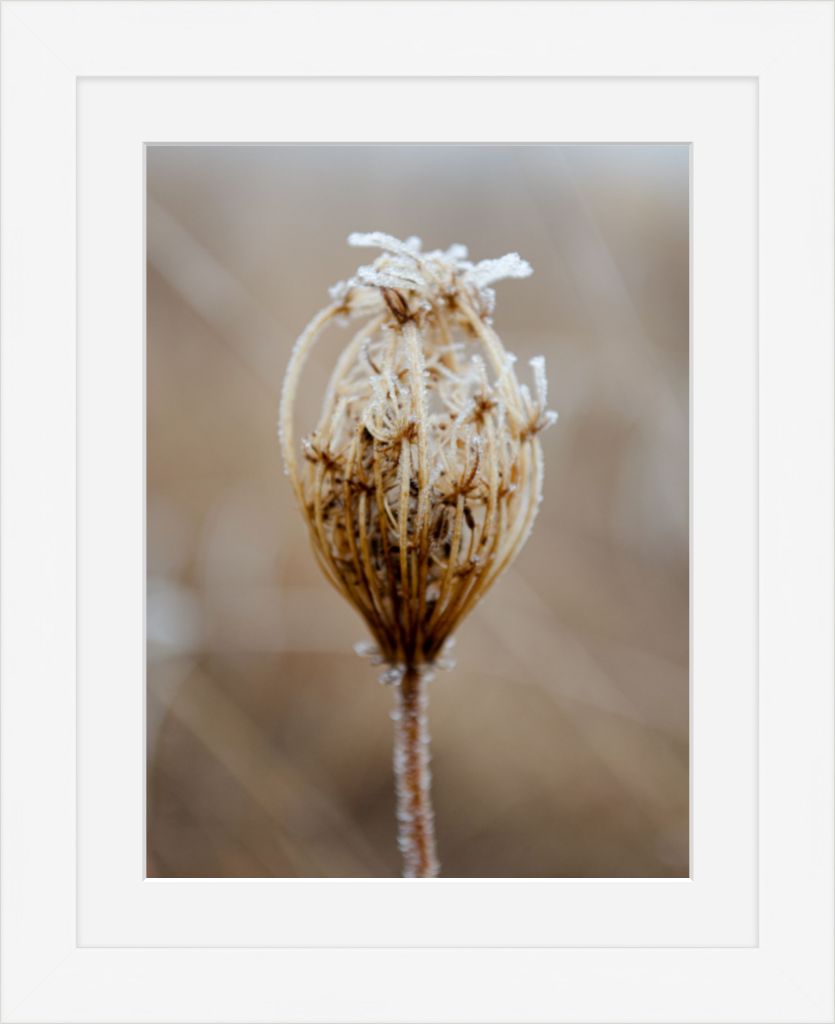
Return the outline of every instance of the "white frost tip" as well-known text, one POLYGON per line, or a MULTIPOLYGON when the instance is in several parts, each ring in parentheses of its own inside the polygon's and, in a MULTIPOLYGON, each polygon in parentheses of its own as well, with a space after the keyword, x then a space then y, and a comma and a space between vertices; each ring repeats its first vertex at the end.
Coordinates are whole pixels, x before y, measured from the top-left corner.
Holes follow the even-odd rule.
POLYGON ((383 663, 384 659, 380 650, 375 644, 365 641, 361 641, 354 644, 354 649, 355 653, 362 657, 368 657, 372 665, 378 665, 383 663))
POLYGON ((468 248, 464 245, 457 243, 455 243, 449 247, 444 254, 447 259, 454 260, 466 260, 468 256, 468 248))
POLYGON ((533 272, 532 266, 517 253, 509 253, 497 259, 489 259, 480 262, 473 267, 469 275, 472 281, 479 287, 484 287, 498 280, 512 278, 524 278, 530 276, 533 272))
POLYGON ((411 236, 404 242, 392 236, 382 232, 353 232, 347 237, 348 244, 354 247, 379 248, 396 254, 414 257, 419 252, 420 244, 420 239, 415 236, 411 236))
POLYGON ((362 657, 368 657, 379 653, 378 647, 373 643, 366 641, 359 641, 354 644, 353 648, 356 654, 362 657))
POLYGON ((405 674, 405 666, 398 664, 387 668, 380 674, 379 679, 380 684, 389 686, 394 685, 398 685, 402 680, 405 674))
POLYGON ((547 402, 547 380, 545 370, 545 360, 543 356, 537 356, 530 359, 529 364, 533 371, 535 388, 538 402, 543 408, 547 402))

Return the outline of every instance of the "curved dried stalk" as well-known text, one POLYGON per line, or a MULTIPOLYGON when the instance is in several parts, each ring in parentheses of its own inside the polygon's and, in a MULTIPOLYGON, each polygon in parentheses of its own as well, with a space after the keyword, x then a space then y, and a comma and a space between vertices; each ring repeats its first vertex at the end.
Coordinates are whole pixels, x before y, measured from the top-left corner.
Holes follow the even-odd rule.
POLYGON ((444 666, 444 654, 459 623, 515 558, 529 534, 541 495, 542 457, 538 434, 557 417, 546 409, 547 392, 543 359, 532 359, 534 391, 518 381, 512 358, 492 327, 493 282, 504 277, 525 277, 532 271, 516 254, 472 265, 463 247, 421 254, 418 239, 402 241, 376 233, 350 236, 349 243, 383 248, 383 255, 332 291, 333 302, 314 317, 296 343, 284 380, 279 428, 286 467, 308 526, 314 552, 327 578, 361 613, 375 641, 357 648, 385 667, 381 680, 397 687, 396 776, 405 874, 424 877, 437 873, 428 785, 428 744, 425 740, 425 687, 435 668, 444 666), (316 429, 303 442, 304 464, 297 461, 293 424, 296 390, 308 355, 325 329, 337 318, 368 318, 336 361, 316 429))

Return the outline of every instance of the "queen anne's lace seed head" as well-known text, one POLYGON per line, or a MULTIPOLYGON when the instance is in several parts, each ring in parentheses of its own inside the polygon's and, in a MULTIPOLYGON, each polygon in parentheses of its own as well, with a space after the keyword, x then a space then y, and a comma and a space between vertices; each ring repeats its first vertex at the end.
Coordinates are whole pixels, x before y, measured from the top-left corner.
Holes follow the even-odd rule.
POLYGON ((350 235, 350 245, 382 249, 382 255, 330 290, 333 302, 316 316, 296 343, 284 382, 279 429, 286 465, 310 531, 313 546, 325 574, 365 618, 375 643, 358 647, 359 652, 389 666, 384 681, 396 681, 406 666, 441 666, 453 630, 519 552, 529 533, 540 498, 543 462, 538 434, 557 418, 548 408, 544 358, 531 359, 533 389, 519 382, 512 357, 490 324, 495 281, 529 276, 532 267, 516 254, 472 264, 463 245, 423 253, 417 237, 402 242, 381 232, 350 235), (329 323, 341 317, 366 320, 336 361, 317 428, 302 443, 302 462, 298 461, 293 432, 293 408, 298 381, 309 350, 329 323))

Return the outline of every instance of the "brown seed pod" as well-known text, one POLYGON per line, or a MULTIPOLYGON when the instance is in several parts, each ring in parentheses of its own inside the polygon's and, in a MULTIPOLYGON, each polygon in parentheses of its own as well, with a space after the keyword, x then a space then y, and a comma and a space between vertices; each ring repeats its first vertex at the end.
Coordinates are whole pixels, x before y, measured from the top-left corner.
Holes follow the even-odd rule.
POLYGON ((532 359, 534 391, 518 381, 513 362, 492 326, 493 282, 506 277, 526 277, 532 268, 516 254, 472 264, 463 246, 422 254, 417 238, 401 242, 385 234, 351 235, 349 244, 381 248, 384 254, 331 291, 333 302, 315 316, 296 343, 285 377, 279 426, 285 464, 309 529, 314 552, 326 576, 362 615, 375 641, 361 649, 386 666, 382 681, 397 684, 440 667, 442 652, 457 626, 517 555, 529 534, 541 495, 542 455, 538 434, 557 417, 546 409, 547 393, 543 358, 532 359), (298 462, 293 429, 294 403, 300 376, 312 346, 332 320, 365 317, 365 321, 336 360, 316 430, 303 442, 305 460, 298 462))
POLYGON ((488 319, 493 302, 489 284, 502 277, 527 275, 531 268, 515 254, 474 265, 466 261, 463 247, 423 255, 414 240, 403 243, 382 234, 351 236, 351 244, 380 246, 385 253, 349 282, 333 289, 334 302, 318 314, 300 337, 287 370, 282 399, 281 436, 287 469, 309 526, 313 546, 326 576, 363 616, 386 663, 393 668, 432 664, 457 625, 519 552, 529 532, 541 493, 542 457, 537 434, 556 417, 547 410, 543 360, 533 360, 534 394, 516 378, 513 363, 488 319), (304 442, 304 464, 297 463, 292 423, 296 387, 309 350, 331 320, 344 315, 368 318, 337 359, 316 430, 304 442))

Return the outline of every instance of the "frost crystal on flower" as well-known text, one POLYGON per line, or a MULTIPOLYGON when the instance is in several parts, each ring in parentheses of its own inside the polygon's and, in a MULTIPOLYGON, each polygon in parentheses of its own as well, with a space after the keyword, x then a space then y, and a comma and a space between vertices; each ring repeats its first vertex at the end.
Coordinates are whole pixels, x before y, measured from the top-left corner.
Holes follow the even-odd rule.
POLYGON ((518 381, 514 362, 490 323, 496 281, 531 275, 531 266, 516 253, 472 263, 463 245, 423 253, 417 237, 402 241, 381 232, 351 234, 348 244, 382 250, 378 257, 331 290, 332 303, 315 316, 296 344, 284 383, 280 428, 285 460, 319 561, 327 577, 364 617, 375 643, 357 646, 358 652, 388 666, 382 679, 397 684, 406 668, 425 671, 447 666, 446 645, 456 626, 518 554, 530 530, 540 497, 543 464, 538 434, 557 418, 547 407, 547 387, 543 357, 532 359, 532 387, 518 381), (336 360, 317 427, 302 443, 300 463, 293 434, 293 407, 298 380, 309 351, 328 323, 341 317, 365 320, 336 360))
POLYGON ((454 244, 447 251, 436 250, 422 254, 420 238, 411 237, 404 242, 380 232, 350 234, 348 241, 351 246, 382 249, 385 253, 371 264, 360 268, 352 279, 335 286, 338 291, 331 290, 331 298, 343 298, 353 289, 356 302, 363 303, 362 289, 372 288, 391 289, 404 288, 431 307, 438 304, 444 305, 451 294, 463 288, 476 300, 476 308, 486 314, 492 311, 495 297, 488 285, 507 278, 524 278, 532 273, 532 267, 516 253, 510 253, 498 259, 490 259, 474 264, 467 260, 468 250, 464 245, 454 244))

